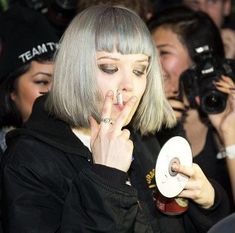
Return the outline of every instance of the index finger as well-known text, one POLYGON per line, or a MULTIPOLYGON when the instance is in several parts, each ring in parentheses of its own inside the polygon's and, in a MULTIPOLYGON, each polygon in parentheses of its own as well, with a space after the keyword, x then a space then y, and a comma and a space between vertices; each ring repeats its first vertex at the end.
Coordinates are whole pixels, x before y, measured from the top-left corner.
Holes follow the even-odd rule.
POLYGON ((104 102, 101 113, 101 122, 99 123, 103 125, 109 125, 107 124, 103 121, 102 120, 103 119, 110 119, 112 110, 113 100, 114 95, 113 91, 110 90, 106 93, 105 97, 104 102))
POLYGON ((116 118, 114 126, 116 128, 114 129, 121 130, 123 126, 124 126, 127 121, 129 116, 130 116, 130 114, 134 109, 135 104, 137 100, 137 97, 136 96, 132 96, 125 104, 124 107, 117 118, 116 118))

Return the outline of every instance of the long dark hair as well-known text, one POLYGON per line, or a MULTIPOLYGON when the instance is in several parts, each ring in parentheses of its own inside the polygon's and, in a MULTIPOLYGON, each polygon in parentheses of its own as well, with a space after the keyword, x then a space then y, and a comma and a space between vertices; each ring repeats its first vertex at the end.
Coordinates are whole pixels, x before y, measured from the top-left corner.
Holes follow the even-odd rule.
POLYGON ((11 98, 11 94, 17 87, 18 80, 20 76, 24 74, 30 69, 31 63, 32 61, 36 61, 40 63, 45 63, 53 60, 53 55, 51 54, 49 55, 45 55, 41 57, 38 57, 22 66, 18 69, 14 71, 12 71, 8 76, 4 77, 2 83, 0 83, 0 129, 3 127, 21 127, 23 123, 23 120, 20 112, 15 103, 11 98))
POLYGON ((173 32, 177 34, 179 38, 182 43, 188 50, 190 56, 193 61, 195 61, 195 48, 207 45, 213 50, 213 55, 222 58, 226 57, 225 56, 224 48, 223 44, 219 29, 217 27, 213 21, 206 13, 198 11, 194 11, 185 6, 179 5, 167 8, 161 11, 148 21, 147 24, 150 31, 152 34, 159 26, 169 27, 173 32))

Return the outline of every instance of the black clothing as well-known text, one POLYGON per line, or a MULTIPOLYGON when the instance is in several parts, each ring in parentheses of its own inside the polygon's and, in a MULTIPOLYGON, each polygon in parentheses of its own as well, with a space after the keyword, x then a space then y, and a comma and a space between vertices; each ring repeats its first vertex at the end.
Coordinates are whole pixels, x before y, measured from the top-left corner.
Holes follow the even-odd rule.
POLYGON ((220 221, 211 228, 208 232, 209 233, 234 233, 235 227, 235 213, 234 213, 230 215, 220 221))
POLYGON ((201 168, 206 176, 213 179, 219 183, 226 191, 229 196, 229 199, 231 203, 231 210, 234 211, 234 207, 233 200, 232 190, 229 176, 226 162, 226 158, 217 158, 217 154, 219 153, 219 149, 217 143, 215 139, 215 133, 213 128, 209 127, 204 146, 202 150, 199 154, 194 157, 194 162, 198 164, 201 168))
POLYGON ((0 147, 0 160, 1 160, 3 153, 3 151, 0 147))
POLYGON ((181 215, 175 216, 167 216, 157 210, 154 203, 152 194, 155 189, 154 170, 157 156, 163 142, 171 136, 177 135, 178 129, 167 130, 156 135, 141 137, 139 133, 131 131, 131 136, 134 144, 133 161, 127 174, 119 170, 100 165, 92 164, 92 154, 74 134, 66 123, 48 114, 44 109, 44 97, 40 97, 35 103, 32 114, 24 129, 16 130, 9 133, 7 137, 8 148, 4 155, 2 168, 3 196, 3 225, 6 233, 52 233, 57 232, 70 233, 74 232, 81 233, 97 232, 108 233, 147 233, 158 232, 167 233, 206 232, 216 222, 227 215, 229 211, 227 196, 224 191, 218 184, 214 184, 216 198, 214 206, 207 211, 190 202, 188 211, 181 215), (131 186, 126 183, 127 178, 131 181, 131 186))

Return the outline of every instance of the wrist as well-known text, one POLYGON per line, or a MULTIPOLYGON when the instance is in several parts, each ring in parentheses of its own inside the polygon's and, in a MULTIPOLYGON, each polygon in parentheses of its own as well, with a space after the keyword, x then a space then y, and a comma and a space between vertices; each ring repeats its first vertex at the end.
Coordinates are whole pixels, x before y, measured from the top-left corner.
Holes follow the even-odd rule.
POLYGON ((208 194, 210 194, 206 197, 208 197, 207 203, 206 201, 203 205, 201 205, 202 208, 207 209, 211 208, 214 204, 215 202, 215 191, 212 185, 210 183, 210 187, 212 187, 208 190, 208 194))
POLYGON ((235 133, 230 131, 229 133, 228 130, 225 134, 225 132, 221 135, 220 135, 223 142, 223 144, 225 147, 235 144, 235 133))
POLYGON ((225 149, 226 157, 230 159, 235 159, 235 144, 231 144, 233 145, 226 146, 225 149))

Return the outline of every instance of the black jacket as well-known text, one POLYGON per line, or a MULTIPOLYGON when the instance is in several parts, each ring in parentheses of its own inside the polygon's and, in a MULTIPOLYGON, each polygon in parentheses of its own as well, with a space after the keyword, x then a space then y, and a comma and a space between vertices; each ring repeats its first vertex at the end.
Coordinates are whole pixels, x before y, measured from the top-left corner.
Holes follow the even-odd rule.
POLYGON ((154 170, 157 156, 162 144, 171 136, 181 134, 178 129, 166 130, 154 136, 142 137, 136 132, 132 132, 131 136, 134 143, 133 161, 128 174, 115 169, 92 163, 92 154, 72 132, 69 126, 64 122, 49 115, 44 109, 44 97, 37 99, 31 116, 24 129, 16 130, 8 134, 7 139, 8 148, 4 156, 1 170, 2 180, 3 225, 6 233, 52 233, 57 232, 70 233, 74 232, 81 233, 101 232, 106 233, 144 233, 159 232, 166 233, 205 232, 217 221, 228 214, 228 200, 222 188, 215 183, 216 195, 216 203, 210 210, 204 210, 190 202, 188 211, 181 215, 175 216, 167 216, 156 209, 152 194, 155 189, 154 170), (131 181, 131 186, 126 183, 127 177, 131 181))

